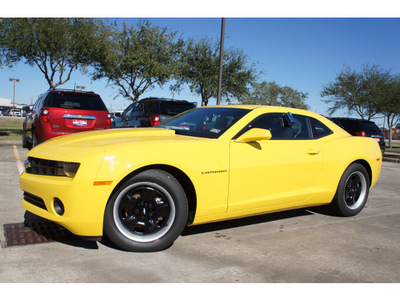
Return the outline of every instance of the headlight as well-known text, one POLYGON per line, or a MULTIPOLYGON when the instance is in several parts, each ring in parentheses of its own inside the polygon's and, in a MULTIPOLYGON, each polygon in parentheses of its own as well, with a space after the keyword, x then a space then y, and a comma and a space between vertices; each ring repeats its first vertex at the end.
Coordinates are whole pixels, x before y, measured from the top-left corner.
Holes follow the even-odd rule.
POLYGON ((25 172, 31 174, 53 176, 63 176, 67 177, 72 178, 76 175, 80 165, 79 163, 67 162, 48 160, 30 157, 29 156, 25 162, 25 172))
POLYGON ((63 170, 66 176, 72 178, 74 177, 78 170, 80 165, 79 163, 65 162, 63 162, 63 170))

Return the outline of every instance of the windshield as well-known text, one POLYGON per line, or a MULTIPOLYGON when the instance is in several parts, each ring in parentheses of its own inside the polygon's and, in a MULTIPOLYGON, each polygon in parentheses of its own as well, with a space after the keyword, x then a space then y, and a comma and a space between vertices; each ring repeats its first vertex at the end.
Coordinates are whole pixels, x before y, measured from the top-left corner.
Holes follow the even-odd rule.
POLYGON ((210 108, 203 108, 193 109, 176 116, 161 124, 157 127, 176 130, 176 134, 188 135, 197 137, 218 138, 228 129, 242 117, 250 111, 248 109, 244 109, 224 107, 214 107, 210 108))

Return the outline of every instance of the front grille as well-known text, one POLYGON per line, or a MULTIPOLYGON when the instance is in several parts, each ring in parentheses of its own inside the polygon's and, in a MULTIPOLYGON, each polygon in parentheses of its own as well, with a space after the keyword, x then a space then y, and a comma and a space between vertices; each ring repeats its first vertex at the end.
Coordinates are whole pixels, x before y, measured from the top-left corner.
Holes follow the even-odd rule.
POLYGON ((26 168, 25 169, 26 173, 41 175, 58 176, 66 176, 63 170, 63 162, 42 159, 30 157, 28 157, 25 163, 26 168))
POLYGON ((45 210, 47 210, 47 209, 43 200, 39 197, 38 197, 26 192, 24 192, 23 197, 25 201, 32 204, 45 210))

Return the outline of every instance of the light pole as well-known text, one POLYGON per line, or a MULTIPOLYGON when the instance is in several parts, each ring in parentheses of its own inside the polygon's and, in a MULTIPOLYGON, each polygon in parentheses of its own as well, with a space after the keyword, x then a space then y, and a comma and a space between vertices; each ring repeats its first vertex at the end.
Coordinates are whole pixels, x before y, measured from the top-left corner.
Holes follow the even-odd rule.
POLYGON ((220 51, 220 56, 219 75, 218 81, 217 98, 217 105, 220 105, 222 88, 222 78, 223 62, 224 50, 224 46, 225 26, 225 18, 222 18, 221 25, 221 32, 220 51))
POLYGON ((13 108, 15 108, 15 82, 20 82, 20 79, 14 78, 9 78, 9 81, 13 81, 14 82, 13 87, 13 108))

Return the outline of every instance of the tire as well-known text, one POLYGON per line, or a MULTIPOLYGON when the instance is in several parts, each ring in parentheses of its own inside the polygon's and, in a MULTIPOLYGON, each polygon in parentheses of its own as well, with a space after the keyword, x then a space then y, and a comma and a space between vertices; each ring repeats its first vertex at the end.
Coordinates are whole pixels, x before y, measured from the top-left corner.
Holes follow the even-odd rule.
POLYGON ((38 145, 38 141, 37 136, 34 129, 32 129, 32 143, 31 148, 33 148, 37 146, 38 145))
POLYGON ((370 181, 369 176, 364 166, 358 163, 353 163, 347 168, 343 174, 338 186, 335 197, 332 202, 333 207, 337 214, 341 216, 348 217, 357 215, 363 208, 366 204, 369 193, 370 181))
POLYGON ((144 252, 159 251, 171 246, 182 232, 186 225, 188 214, 188 208, 187 199, 184 190, 176 179, 168 173, 160 170, 147 170, 131 178, 116 191, 111 197, 105 209, 104 228, 105 233, 112 242, 119 247, 127 251, 144 252))
POLYGON ((32 148, 31 143, 28 142, 26 138, 25 132, 24 131, 22 138, 22 147, 25 148, 29 149, 30 150, 32 148))

